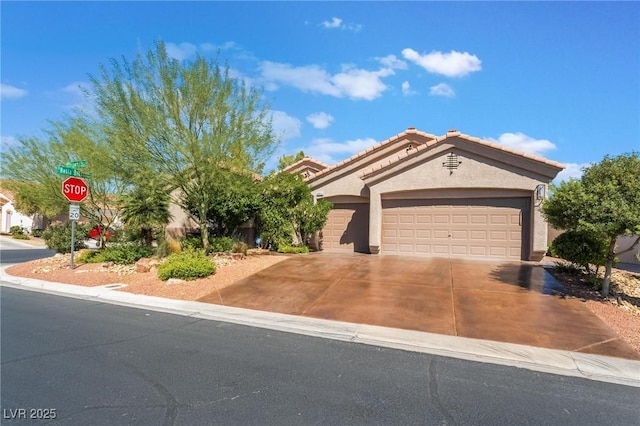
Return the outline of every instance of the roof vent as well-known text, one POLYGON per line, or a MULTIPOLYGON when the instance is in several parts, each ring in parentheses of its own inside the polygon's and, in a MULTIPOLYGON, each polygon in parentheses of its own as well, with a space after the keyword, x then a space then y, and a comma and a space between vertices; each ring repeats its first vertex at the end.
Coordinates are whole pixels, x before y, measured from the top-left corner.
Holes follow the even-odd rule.
POLYGON ((411 126, 406 130, 416 130, 416 128, 412 126, 411 126))
POLYGON ((459 132, 455 129, 449 129, 447 133, 456 133, 459 132))

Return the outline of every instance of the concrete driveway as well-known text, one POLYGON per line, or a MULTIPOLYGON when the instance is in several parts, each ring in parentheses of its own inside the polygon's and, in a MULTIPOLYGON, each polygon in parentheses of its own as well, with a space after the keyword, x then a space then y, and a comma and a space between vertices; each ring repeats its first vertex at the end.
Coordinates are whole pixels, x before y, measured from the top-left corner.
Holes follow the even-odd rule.
POLYGON ((201 298, 202 302, 266 311, 443 334, 634 359, 640 359, 640 355, 622 340, 578 299, 567 299, 559 296, 563 289, 542 267, 535 264, 487 262, 452 259, 345 254, 315 253, 290 258, 232 285, 201 298))

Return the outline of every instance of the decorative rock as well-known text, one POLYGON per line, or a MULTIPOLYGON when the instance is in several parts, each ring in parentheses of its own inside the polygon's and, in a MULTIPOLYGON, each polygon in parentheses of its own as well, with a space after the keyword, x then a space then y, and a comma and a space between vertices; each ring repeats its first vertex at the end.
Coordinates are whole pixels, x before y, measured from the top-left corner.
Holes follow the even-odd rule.
POLYGON ((184 280, 175 278, 171 278, 167 280, 167 284, 171 285, 180 284, 184 282, 184 280))
POLYGON ((114 266, 114 262, 110 261, 111 262, 106 262, 101 266, 104 268, 109 268, 114 266))
POLYGON ((141 273, 145 273, 149 272, 152 268, 156 267, 159 263, 158 259, 144 258, 140 258, 136 263, 136 272, 141 273))

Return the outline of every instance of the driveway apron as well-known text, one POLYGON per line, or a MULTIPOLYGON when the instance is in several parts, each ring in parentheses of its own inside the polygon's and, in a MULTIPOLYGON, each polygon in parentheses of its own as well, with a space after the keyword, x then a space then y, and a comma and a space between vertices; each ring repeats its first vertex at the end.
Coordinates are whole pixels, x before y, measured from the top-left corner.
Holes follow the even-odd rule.
POLYGON ((561 297, 564 288, 539 265, 515 262, 489 262, 458 259, 323 253, 293 257, 200 299, 204 302, 251 309, 427 332, 634 359, 640 359, 640 355, 588 309, 580 300, 561 297))

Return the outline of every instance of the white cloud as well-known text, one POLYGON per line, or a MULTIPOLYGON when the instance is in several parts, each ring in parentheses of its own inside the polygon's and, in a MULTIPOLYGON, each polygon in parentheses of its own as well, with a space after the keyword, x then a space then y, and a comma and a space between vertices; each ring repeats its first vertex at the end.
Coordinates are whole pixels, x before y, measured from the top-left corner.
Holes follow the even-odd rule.
POLYGON ((416 94, 416 91, 412 90, 411 87, 410 83, 408 81, 404 81, 401 86, 403 95, 408 96, 415 94, 416 94))
POLYGON ((342 19, 335 17, 334 17, 330 20, 332 21, 326 21, 322 22, 322 26, 326 28, 339 28, 342 24, 342 19))
POLYGON ((330 139, 321 138, 313 140, 312 145, 305 149, 304 152, 310 156, 320 161, 331 164, 360 152, 377 143, 376 139, 370 138, 359 138, 354 140, 346 141, 342 143, 337 143, 330 139))
POLYGON ((324 112, 315 113, 311 114, 306 117, 307 121, 311 123, 314 128, 320 129, 324 129, 330 126, 333 121, 334 121, 334 117, 324 112))
POLYGON ((337 97, 348 97, 354 99, 372 100, 380 96, 387 87, 381 79, 395 73, 392 69, 384 68, 377 71, 370 71, 348 67, 343 68, 342 72, 333 75, 316 65, 293 67, 287 64, 265 61, 260 64, 262 77, 271 88, 275 89, 277 83, 287 84, 305 92, 317 93, 337 97))
POLYGON ((28 91, 10 85, 4 84, 0 84, 0 99, 16 99, 21 98, 27 95, 28 91))
POLYGON ((63 107, 68 110, 79 110, 85 113, 92 115, 95 113, 95 109, 90 91, 87 96, 84 92, 89 90, 91 86, 90 83, 81 81, 75 81, 60 89, 56 94, 64 104, 63 107))
POLYGON ((276 134, 280 136, 282 140, 291 139, 300 136, 301 132, 301 126, 302 124, 300 120, 294 117, 290 116, 285 112, 281 111, 272 111, 272 127, 276 134))
POLYGON ((521 133, 504 133, 497 139, 491 138, 487 138, 487 140, 529 153, 537 155, 542 155, 544 152, 556 149, 556 145, 545 139, 536 139, 521 133))
POLYGON ((402 50, 404 58, 413 62, 432 73, 439 74, 449 77, 462 77, 472 72, 481 71, 481 61, 477 56, 464 52, 452 51, 448 53, 444 53, 437 51, 433 51, 427 54, 420 54, 416 51, 410 48, 406 48, 402 50))
POLYGON ((385 57, 377 58, 380 63, 384 66, 388 68, 397 69, 407 69, 408 67, 407 63, 404 61, 391 54, 385 57))
POLYGON ((362 28, 362 24, 355 24, 351 23, 347 24, 340 18, 336 17, 332 17, 332 19, 328 21, 323 21, 320 25, 327 29, 336 29, 347 30, 355 32, 359 32, 362 28))
POLYGON ((166 43, 166 51, 168 56, 179 61, 183 61, 196 53, 197 49, 196 45, 187 42, 179 43, 179 44, 168 42, 170 43, 166 43))
POLYGON ((444 83, 441 83, 434 86, 430 87, 430 95, 436 96, 453 97, 455 96, 455 91, 448 84, 444 83))
POLYGON ((554 178, 554 183, 558 183, 561 181, 569 180, 571 178, 579 178, 583 175, 582 169, 591 165, 590 163, 567 163, 565 169, 559 173, 555 179, 554 178))

